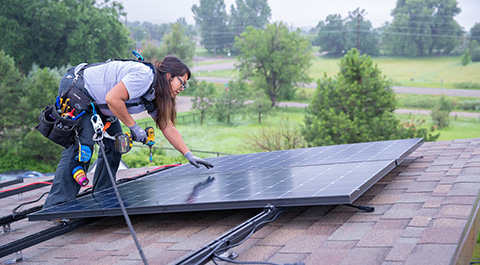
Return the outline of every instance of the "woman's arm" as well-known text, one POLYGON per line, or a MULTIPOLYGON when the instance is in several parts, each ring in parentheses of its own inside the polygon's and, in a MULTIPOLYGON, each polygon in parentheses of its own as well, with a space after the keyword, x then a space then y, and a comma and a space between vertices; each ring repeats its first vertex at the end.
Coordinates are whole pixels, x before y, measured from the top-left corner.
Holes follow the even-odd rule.
POLYGON ((135 121, 128 112, 125 103, 130 97, 125 85, 124 85, 123 81, 121 81, 113 87, 106 95, 106 102, 111 112, 121 121, 128 127, 135 125, 135 121))

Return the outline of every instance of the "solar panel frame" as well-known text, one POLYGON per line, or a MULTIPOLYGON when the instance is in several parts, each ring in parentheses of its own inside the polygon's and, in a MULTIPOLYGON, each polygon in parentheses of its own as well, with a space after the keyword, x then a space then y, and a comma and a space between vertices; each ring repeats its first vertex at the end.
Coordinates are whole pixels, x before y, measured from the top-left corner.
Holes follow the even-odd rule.
MULTIPOLYGON (((269 203, 279 207, 318 205, 351 204, 367 190, 395 167, 422 143, 423 139, 412 139, 308 148, 214 158, 208 159, 216 165, 212 170, 197 169, 188 164, 142 178, 132 182, 118 185, 121 195, 129 214, 145 214, 167 212, 182 212, 206 210, 217 210, 251 208, 262 208, 269 203)), ((57 218, 79 218, 121 215, 120 205, 110 189, 40 211, 29 216, 29 220, 41 220, 57 218)))

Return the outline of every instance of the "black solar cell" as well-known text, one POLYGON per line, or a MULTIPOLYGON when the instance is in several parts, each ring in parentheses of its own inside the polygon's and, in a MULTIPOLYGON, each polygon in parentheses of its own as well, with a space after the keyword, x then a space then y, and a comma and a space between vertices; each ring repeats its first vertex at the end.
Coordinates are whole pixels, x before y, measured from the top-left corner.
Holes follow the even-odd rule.
MULTIPOLYGON (((398 164, 407 155, 421 145, 423 139, 409 139, 403 140, 375 142, 310 148, 221 157, 208 159, 216 166, 212 169, 197 169, 189 165, 184 165, 123 184, 118 187, 129 214, 138 214, 247 208, 262 208, 269 203, 276 206, 324 205, 333 204, 350 204, 398 164)), ((113 190, 109 189, 93 195, 85 196, 69 202, 43 210, 29 216, 29 220, 39 220, 63 218, 76 218, 121 215, 120 207, 113 190)))

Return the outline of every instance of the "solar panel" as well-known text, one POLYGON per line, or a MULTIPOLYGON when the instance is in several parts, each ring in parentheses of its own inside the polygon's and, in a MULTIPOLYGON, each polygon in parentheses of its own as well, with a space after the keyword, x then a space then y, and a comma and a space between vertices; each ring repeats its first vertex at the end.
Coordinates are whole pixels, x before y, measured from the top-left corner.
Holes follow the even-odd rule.
MULTIPOLYGON (((184 165, 158 173, 118 186, 121 195, 129 214, 148 214, 152 213, 251 208, 261 208, 269 204, 277 206, 292 206, 350 204, 386 174, 394 168, 409 154, 422 144, 423 138, 363 143, 298 149, 212 158, 207 159, 216 166, 209 170, 203 168, 197 169, 189 165, 184 165)), ((112 188, 46 209, 29 216, 29 220, 41 220, 57 218, 79 218, 122 215, 119 204, 112 188)))

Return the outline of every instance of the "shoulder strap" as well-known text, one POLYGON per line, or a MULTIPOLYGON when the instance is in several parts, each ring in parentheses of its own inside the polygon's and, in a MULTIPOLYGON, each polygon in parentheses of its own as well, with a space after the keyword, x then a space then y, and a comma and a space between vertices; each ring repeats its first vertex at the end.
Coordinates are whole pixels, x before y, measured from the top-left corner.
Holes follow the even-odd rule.
MULTIPOLYGON (((152 69, 154 76, 153 81, 146 93, 141 97, 142 103, 146 109, 149 114, 154 113, 157 107, 155 100, 155 86, 157 78, 157 75, 155 67, 151 62, 145 61, 143 57, 138 53, 136 51, 132 51, 138 59, 110 59, 104 62, 96 63, 92 64, 88 64, 84 66, 79 70, 78 75, 82 75, 84 70, 87 68, 103 64, 114 61, 130 61, 142 63, 148 66, 152 69)), ((108 104, 97 104, 98 108, 104 109, 108 109, 108 104)), ((125 103, 127 107, 137 106, 141 103, 125 103)))

